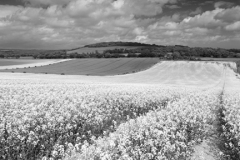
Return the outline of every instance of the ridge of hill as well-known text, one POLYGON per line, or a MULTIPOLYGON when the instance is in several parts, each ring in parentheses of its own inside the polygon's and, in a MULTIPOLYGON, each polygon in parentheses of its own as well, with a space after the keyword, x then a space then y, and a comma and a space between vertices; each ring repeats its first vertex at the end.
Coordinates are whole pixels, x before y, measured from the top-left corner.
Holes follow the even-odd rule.
POLYGON ((150 44, 135 42, 125 42, 120 41, 116 42, 102 42, 93 44, 85 45, 84 47, 94 48, 95 47, 103 47, 118 46, 150 46, 161 47, 158 45, 154 44, 150 44))

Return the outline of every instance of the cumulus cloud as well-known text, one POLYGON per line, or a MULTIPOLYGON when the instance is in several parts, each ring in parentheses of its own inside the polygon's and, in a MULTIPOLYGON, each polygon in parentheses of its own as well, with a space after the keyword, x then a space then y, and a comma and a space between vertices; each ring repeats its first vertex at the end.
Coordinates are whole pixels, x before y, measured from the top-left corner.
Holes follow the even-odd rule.
POLYGON ((215 19, 218 19, 226 22, 230 22, 239 21, 240 19, 240 6, 237 6, 229 9, 225 9, 218 13, 215 17, 215 19))
POLYGON ((235 22, 226 26, 226 30, 231 31, 239 31, 240 29, 240 21, 236 21, 238 22, 235 22))
POLYGON ((234 18, 236 19, 236 17, 231 17, 233 11, 235 14, 239 7, 234 8, 226 9, 217 8, 214 10, 205 12, 192 17, 188 17, 184 19, 180 22, 175 22, 170 18, 166 19, 163 18, 154 24, 150 25, 148 29, 149 29, 149 34, 148 38, 156 43, 160 43, 168 45, 171 44, 178 44, 198 46, 206 46, 219 47, 234 46, 231 44, 236 44, 236 40, 240 42, 240 38, 239 34, 236 34, 235 31, 239 30, 240 26, 240 22, 238 21, 233 23, 227 22, 225 20, 222 16, 221 19, 215 17, 220 14, 224 14, 224 16, 234 18), (234 41, 234 43, 230 43, 234 41), (161 37, 161 39, 158 38, 161 37))
POLYGON ((5 17, 10 16, 16 12, 16 11, 21 9, 23 7, 16 6, 12 6, 0 5, 0 18, 4 18, 5 17))
MULTIPOLYGON (((141 0, 116 0, 118 1, 107 0, 33 0, 29 1, 31 5, 26 7, 16 7, 17 9, 12 12, 6 11, 12 7, 7 8, 3 19, 0 20, 0 33, 13 33, 17 32, 17 35, 9 35, 7 34, 2 36, 1 40, 6 40, 11 41, 11 39, 15 41, 27 41, 28 37, 33 37, 37 39, 36 43, 40 44, 44 43, 49 44, 45 47, 56 46, 60 43, 65 43, 60 47, 66 47, 70 42, 72 47, 90 43, 97 41, 114 37, 113 39, 137 40, 145 40, 147 36, 143 29, 153 22, 154 18, 135 19, 135 16, 153 16, 162 12, 162 7, 167 3, 176 3, 176 0, 153 0, 149 1, 141 0), (46 8, 38 7, 31 7, 40 5, 50 5, 46 8), (8 25, 11 27, 4 27, 8 25), (7 15, 11 15, 8 18, 7 15)), ((30 38, 29 41, 34 42, 30 38)))
POLYGON ((220 26, 225 25, 219 20, 214 18, 216 15, 222 11, 224 10, 222 9, 216 9, 212 11, 207 11, 201 14, 197 15, 193 17, 188 17, 184 19, 181 23, 184 25, 192 27, 199 27, 212 28, 216 28, 220 26))
POLYGON ((104 41, 137 41, 149 43, 153 43, 166 45, 173 44, 179 44, 196 46, 209 44, 220 45, 220 44, 233 41, 236 42, 240 40, 239 34, 236 34, 240 27, 240 7, 226 8, 217 7, 213 10, 203 12, 199 7, 189 16, 182 18, 183 16, 180 12, 169 15, 157 16, 163 12, 162 8, 169 4, 173 5, 177 5, 177 0, 114 0, 44 0, 31 0, 31 5, 25 7, 17 6, 0 6, 0 47, 5 48, 27 48, 62 49, 78 47, 86 44, 104 41), (48 5, 48 7, 35 7, 39 5, 48 5))

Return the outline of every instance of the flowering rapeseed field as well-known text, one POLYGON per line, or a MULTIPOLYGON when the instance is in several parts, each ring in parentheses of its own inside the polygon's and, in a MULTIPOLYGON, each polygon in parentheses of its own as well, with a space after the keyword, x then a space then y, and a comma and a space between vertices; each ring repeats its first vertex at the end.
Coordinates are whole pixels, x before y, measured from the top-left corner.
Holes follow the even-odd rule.
MULTIPOLYGON (((190 88, 183 88, 165 87, 158 85, 150 85, 136 84, 132 85, 124 84, 96 84, 66 83, 59 81, 41 80, 8 79, 10 80, 0 80, 0 159, 68 159, 93 160, 97 159, 106 160, 114 159, 131 160, 139 159, 143 160, 152 159, 186 159, 190 157, 196 144, 201 143, 208 135, 216 116, 215 112, 219 106, 224 104, 225 108, 226 121, 231 127, 230 132, 225 132, 222 134, 231 134, 239 144, 239 102, 239 94, 231 98, 227 95, 223 96, 223 101, 219 98, 220 90, 214 89, 203 90, 190 88)), ((238 145, 234 147, 238 149, 238 145)))

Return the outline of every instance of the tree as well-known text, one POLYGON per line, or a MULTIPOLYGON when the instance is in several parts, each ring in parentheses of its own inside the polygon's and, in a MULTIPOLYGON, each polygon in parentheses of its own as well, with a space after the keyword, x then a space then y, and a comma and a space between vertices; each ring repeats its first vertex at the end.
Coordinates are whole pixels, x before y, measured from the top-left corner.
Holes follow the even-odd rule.
POLYGON ((138 55, 134 53, 128 53, 128 56, 126 57, 137 57, 138 55))
POLYGON ((172 56, 173 60, 180 59, 181 57, 180 53, 178 52, 173 52, 172 56))
POLYGON ((20 58, 20 55, 16 55, 15 58, 18 59, 20 58))
POLYGON ((106 53, 104 56, 104 58, 111 58, 113 56, 109 53, 106 53))
POLYGON ((236 56, 236 58, 240 58, 240 53, 237 53, 236 56))

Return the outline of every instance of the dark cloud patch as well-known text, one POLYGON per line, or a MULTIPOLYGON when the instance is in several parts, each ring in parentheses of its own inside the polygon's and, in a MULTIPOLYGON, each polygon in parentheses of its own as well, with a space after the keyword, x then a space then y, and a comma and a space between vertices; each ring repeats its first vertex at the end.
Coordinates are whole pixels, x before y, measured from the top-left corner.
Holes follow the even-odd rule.
POLYGON ((22 7, 25 3, 21 0, 0 0, 0 5, 12 5, 16 6, 17 5, 22 5, 22 7))

